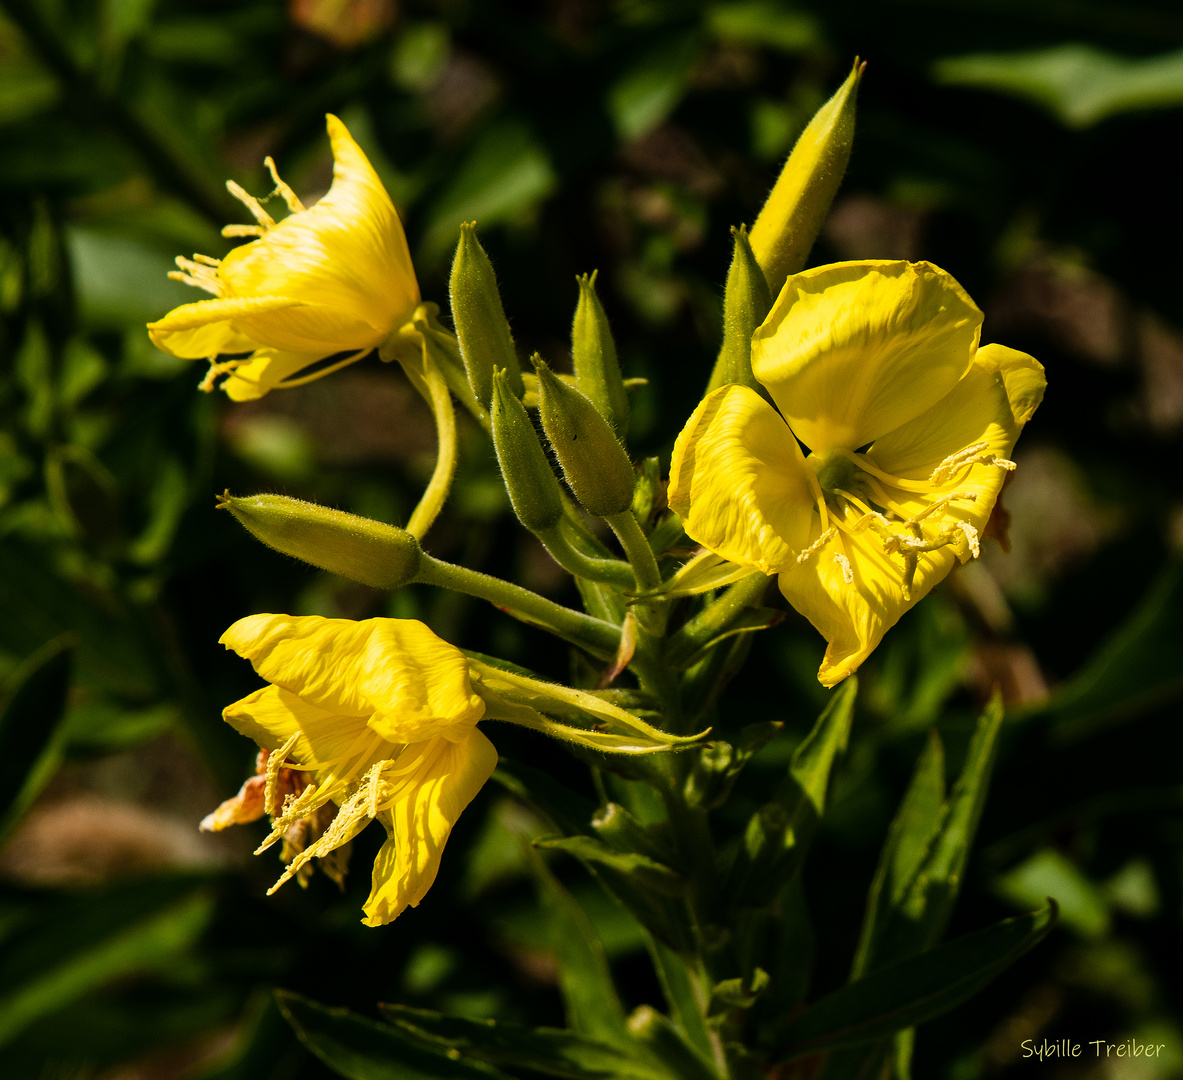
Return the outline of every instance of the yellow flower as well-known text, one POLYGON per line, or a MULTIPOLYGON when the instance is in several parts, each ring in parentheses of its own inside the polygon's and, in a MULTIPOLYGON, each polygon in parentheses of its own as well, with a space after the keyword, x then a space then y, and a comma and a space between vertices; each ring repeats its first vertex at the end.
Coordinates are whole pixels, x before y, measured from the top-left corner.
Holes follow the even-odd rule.
POLYGON ((258 224, 226 226, 223 236, 255 238, 219 260, 200 255, 176 259, 180 270, 169 275, 213 294, 217 298, 180 306, 147 328, 156 346, 178 357, 211 359, 211 369, 201 387, 211 390, 215 377, 230 373, 222 387, 234 401, 260 397, 276 386, 292 386, 308 380, 296 374, 311 364, 344 353, 338 361, 319 370, 314 378, 350 363, 384 343, 406 323, 420 303, 420 294, 398 213, 370 163, 340 120, 330 114, 326 119, 334 158, 334 177, 329 192, 308 210, 278 176, 271 158, 264 160, 290 213, 277 224, 260 203, 232 181, 226 186, 251 212, 258 224), (215 362, 218 355, 250 353, 247 358, 215 362))
POLYGON ((691 538, 725 559, 778 577, 782 593, 829 641, 818 680, 832 686, 856 669, 898 619, 950 571, 956 561, 978 556, 979 543, 1008 469, 1016 438, 1041 401, 1046 383, 1042 366, 1030 356, 1000 345, 978 346, 982 314, 952 276, 926 262, 870 261, 826 265, 790 277, 752 342, 752 370, 778 408, 744 385, 722 386, 701 402, 676 441, 668 497, 691 538))
POLYGON ((363 621, 261 614, 237 621, 220 641, 248 660, 270 685, 225 708, 224 719, 267 751, 261 801, 256 778, 202 823, 213 830, 269 812, 274 827, 259 851, 292 834, 317 837, 305 847, 303 839, 273 891, 305 868, 311 858, 328 859, 375 818, 381 822, 389 835, 374 863, 371 895, 364 906, 366 925, 384 925, 421 900, 434 881, 446 841, 457 818, 491 774, 498 760, 494 747, 475 726, 485 713, 485 701, 473 690, 467 657, 415 620, 375 619, 363 621))

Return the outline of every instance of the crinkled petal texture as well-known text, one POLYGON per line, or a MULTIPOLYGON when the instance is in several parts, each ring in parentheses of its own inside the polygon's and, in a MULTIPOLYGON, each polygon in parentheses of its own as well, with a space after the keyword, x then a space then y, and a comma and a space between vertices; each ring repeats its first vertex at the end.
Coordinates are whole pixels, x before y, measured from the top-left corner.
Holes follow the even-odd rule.
POLYGON ((220 642, 250 661, 264 679, 330 714, 363 718, 370 729, 392 743, 416 742, 438 735, 456 742, 466 739, 484 712, 484 702, 472 689, 467 658, 417 620, 377 619, 359 621, 261 613, 238 621, 224 633, 220 642))
POLYGON ((926 262, 865 261, 830 264, 789 277, 772 309, 752 338, 752 368, 757 379, 766 387, 794 433, 812 450, 857 449, 923 413, 948 393, 971 366, 983 315, 957 282, 944 271, 926 262))
POLYGON ((267 348, 322 357, 341 351, 375 348, 406 320, 421 301, 400 218, 372 166, 340 120, 330 115, 326 118, 334 157, 334 180, 328 193, 310 209, 293 212, 258 238, 230 251, 217 270, 223 298, 183 306, 148 327, 153 341, 166 352, 193 358, 267 348))
MULTIPOLYGON (((966 536, 937 550, 917 553, 911 588, 905 591, 901 555, 886 551, 881 535, 866 527, 853 533, 841 531, 805 563, 791 566, 779 576, 779 584, 788 601, 820 631, 829 643, 818 677, 824 685, 834 685, 856 669, 898 619, 950 571, 956 560, 966 561, 970 553, 966 536), (846 570, 840 557, 844 558, 854 581, 845 581, 846 570)), ((1005 458, 1010 454, 1022 428, 1041 401, 1046 382, 1041 364, 1026 354, 996 344, 980 348, 968 373, 940 400, 923 413, 876 441, 865 458, 883 472, 905 480, 926 481, 944 461, 968 447, 985 444, 985 453, 1005 458)), ((905 513, 917 514, 943 492, 974 496, 956 499, 942 509, 950 523, 963 522, 982 534, 1006 474, 997 466, 979 461, 957 469, 945 484, 927 494, 908 491, 881 480, 878 491, 905 513)), ((820 537, 820 522, 814 517, 811 536, 820 537)))
POLYGON ((388 770, 398 787, 392 803, 378 814, 390 835, 376 858, 373 869, 372 891, 364 906, 366 925, 375 926, 390 922, 409 906, 416 906, 434 882, 445 845, 457 818, 491 775, 497 762, 497 753, 491 742, 478 730, 473 730, 463 741, 453 742, 440 738, 409 746, 388 770))
POLYGON ((397 753, 401 746, 384 739, 371 728, 365 716, 346 715, 314 705, 281 686, 269 685, 224 708, 223 717, 230 725, 265 749, 276 752, 293 737, 298 738, 286 757, 294 766, 308 771, 331 770, 339 774, 347 768, 355 774, 363 773, 368 767, 397 753))
POLYGON ((711 393, 696 409, 677 439, 670 468, 669 504, 681 517, 688 536, 725 559, 772 574, 785 568, 808 543, 810 516, 815 501, 809 483, 811 474, 796 440, 780 415, 749 387, 730 384, 711 393))

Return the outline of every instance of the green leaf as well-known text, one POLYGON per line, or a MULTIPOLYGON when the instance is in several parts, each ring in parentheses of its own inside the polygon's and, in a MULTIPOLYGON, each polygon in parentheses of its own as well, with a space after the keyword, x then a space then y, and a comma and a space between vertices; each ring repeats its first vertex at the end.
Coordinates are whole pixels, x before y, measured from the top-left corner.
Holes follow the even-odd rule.
POLYGON ((628 1031, 670 1070, 668 1075, 683 1080, 718 1080, 718 1075, 709 1062, 692 1047, 669 1018, 645 1004, 635 1010, 628 1020, 628 1031))
POLYGON ((713 1051, 710 1033, 707 1028, 695 994, 691 973, 685 960, 651 934, 646 934, 646 943, 674 1023, 689 1043, 704 1057, 710 1058, 713 1051))
POLYGON ((676 896, 684 893, 686 883, 683 876, 662 863, 645 855, 632 852, 622 852, 615 850, 596 838, 584 836, 537 840, 534 846, 565 851, 589 866, 610 868, 634 883, 639 890, 654 890, 666 896, 676 896))
POLYGON ((394 1028, 368 1020, 342 1009, 327 1007, 288 991, 279 990, 275 993, 279 1007, 303 1044, 331 1069, 351 1080, 509 1080, 500 1071, 482 1063, 466 1060, 456 1051, 448 1052, 429 1048, 394 1028))
POLYGON ((35 916, 13 926, 0 963, 0 1044, 5 1043, 36 1018, 61 1008, 97 986, 135 974, 167 970, 176 964, 177 955, 189 949, 212 915, 213 899, 204 892, 194 892, 199 883, 190 878, 126 883, 115 888, 78 894, 39 905, 35 916))
POLYGON ((627 1045, 629 1040, 625 1028, 625 1014, 612 979, 604 948, 587 916, 576 900, 558 881, 537 855, 531 858, 543 913, 549 925, 552 945, 558 962, 559 984, 566 1008, 568 1024, 578 1033, 608 1042, 627 1045))
POLYGON ((607 106, 620 139, 627 141, 638 139, 662 123, 678 105, 688 86, 689 74, 700 52, 701 41, 696 31, 678 38, 663 40, 659 45, 643 55, 617 79, 609 91, 607 106))
POLYGON ((1086 877, 1077 866, 1057 850, 1046 849, 1038 852, 1000 877, 994 884, 994 891, 1020 909, 1026 908, 1046 895, 1053 897, 1059 905, 1061 920, 1065 927, 1088 939, 1104 937, 1110 928, 1110 907, 1101 889, 1086 877))
POLYGON ((512 794, 534 808, 552 824, 556 832, 566 835, 587 834, 595 808, 594 804, 571 790, 543 771, 502 756, 491 778, 512 794))
POLYGON ((450 250, 462 222, 474 220, 484 227, 517 219, 528 212, 554 189, 556 178, 546 150, 524 122, 516 118, 507 118, 491 126, 476 140, 467 157, 431 208, 423 245, 428 259, 438 258, 450 250))
POLYGON ((581 1080, 586 1077, 609 1076, 643 1080, 666 1078, 668 1074, 639 1055, 566 1029, 536 1028, 523 1024, 455 1016, 394 1004, 381 1004, 380 1008, 385 1018, 409 1036, 427 1045, 460 1052, 467 1058, 515 1069, 530 1069, 552 1076, 581 1080))
POLYGON ((852 722, 857 680, 852 676, 836 689, 812 730, 793 755, 787 779, 772 802, 766 804, 751 818, 734 858, 723 892, 733 906, 758 907, 769 904, 781 887, 799 868, 824 810, 830 775, 836 757, 845 750, 852 722))
POLYGON ((976 54, 937 61, 933 75, 940 83, 986 89, 1031 101, 1044 107, 1069 128, 1085 128, 1119 112, 1183 106, 1183 50, 1146 58, 1129 59, 1085 44, 1066 44, 1043 50, 994 54, 976 54))
POLYGON ((707 12, 707 24, 714 34, 723 41, 770 48, 790 53, 811 51, 824 45, 824 33, 815 17, 782 0, 727 0, 710 6, 707 12))
POLYGON ((0 848, 60 765, 67 729, 63 721, 72 663, 72 650, 76 642, 75 636, 67 634, 50 641, 24 663, 14 677, 15 688, 0 713, 0 848))
POLYGON ((1043 702, 1018 714, 1025 719, 1041 719, 1050 724, 1054 738, 1065 743, 1087 736, 1101 726, 1178 696, 1183 690, 1183 671, 1177 661, 1183 650, 1183 560, 1176 560, 1160 575, 1129 619, 1103 644, 1085 665, 1043 702))
POLYGON ((716 984, 712 991, 708 1015, 715 1016, 733 1009, 747 1009, 753 1005, 768 986, 770 977, 765 970, 757 966, 749 978, 735 978, 724 980, 716 984))
POLYGON ((777 1059, 782 1061, 836 1048, 878 1040, 941 1015, 971 997, 1048 934, 1056 918, 1056 902, 1051 901, 1034 913, 1008 920, 884 968, 846 986, 810 1006, 791 1023, 778 1048, 777 1059))

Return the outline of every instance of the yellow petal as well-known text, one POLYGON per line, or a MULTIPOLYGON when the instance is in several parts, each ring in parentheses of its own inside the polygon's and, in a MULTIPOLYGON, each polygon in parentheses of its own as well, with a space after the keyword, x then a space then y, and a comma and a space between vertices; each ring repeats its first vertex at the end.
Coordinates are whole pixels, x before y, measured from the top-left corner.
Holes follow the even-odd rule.
POLYGON ((369 727, 365 717, 345 715, 317 706, 278 686, 267 686, 225 708, 223 718, 240 733, 252 739, 262 748, 276 752, 294 735, 299 737, 288 754, 288 760, 311 767, 349 757, 358 772, 358 760, 371 762, 393 756, 399 747, 383 739, 369 727))
POLYGON ((779 415, 756 393, 743 385, 728 385, 709 394, 691 416, 677 440, 670 468, 669 505, 682 516, 684 529, 698 543, 731 562, 773 573, 785 567, 807 543, 813 504, 805 462, 798 443, 779 415))
MULTIPOLYGON (((404 234, 396 210, 369 161, 339 119, 331 115, 326 118, 334 157, 334 180, 328 193, 310 209, 293 213, 258 238, 231 251, 219 267, 219 277, 234 296, 281 295, 339 313, 341 319, 370 327, 371 341, 319 338, 330 345, 327 352, 378 345, 405 321, 421 300, 404 234)), ((280 349, 299 348, 272 335, 263 341, 280 349)))
POLYGON ((195 302, 175 308, 161 319, 147 325, 151 340, 159 349, 179 357, 193 359, 213 357, 219 354, 251 352, 260 346, 258 342, 236 327, 233 320, 252 311, 285 309, 292 306, 293 302, 283 297, 258 297, 250 300, 234 299, 219 299, 195 302))
POLYGON ((321 359, 322 355, 283 351, 272 349, 257 349, 245 364, 234 370, 221 387, 230 399, 239 402, 258 399, 264 396, 279 383, 321 359))
POLYGON ((790 604, 810 621, 829 643, 817 677, 824 686, 832 686, 853 673, 879 643, 886 632, 951 570, 957 557, 953 546, 919 554, 909 598, 904 597, 900 556, 886 554, 878 537, 869 530, 856 537, 836 536, 801 564, 794 564, 779 576, 779 587, 790 604), (839 554, 846 558, 853 581, 847 582, 839 554))
POLYGON ((969 368, 977 345, 982 314, 952 276, 930 264, 895 261, 836 262, 789 277, 765 322, 755 332, 752 342, 753 374, 768 390, 795 434, 813 450, 840 448, 854 450, 919 415, 948 393, 969 368))
POLYGON ((260 614, 237 621, 219 640, 252 663, 262 677, 331 712, 366 717, 371 728, 390 742, 412 742, 440 735, 453 740, 464 739, 484 711, 484 701, 472 690, 466 657, 417 620, 375 619, 361 621, 305 616, 260 614))
POLYGON ((420 767, 414 783, 407 785, 391 807, 381 814, 390 834, 374 862, 372 892, 364 906, 366 925, 377 926, 390 922, 409 906, 417 906, 434 882, 445 845, 457 818, 492 774, 497 762, 497 753, 491 742, 475 728, 463 741, 455 743, 440 739, 410 745, 394 764, 396 771, 420 767))
MULTIPOLYGON (((865 456, 888 474, 910 480, 927 480, 941 463, 965 448, 985 444, 983 452, 1008 459, 1023 427, 1041 401, 1046 382, 1043 366, 1030 355, 993 343, 980 349, 969 372, 945 397, 925 413, 876 441, 865 456)), ((1007 473, 996 465, 980 463, 955 471, 953 488, 976 496, 974 500, 962 499, 949 504, 944 516, 973 524, 982 533, 1007 473)), ((884 485, 902 510, 915 514, 931 500, 930 495, 905 492, 890 485, 884 485)), ((963 560, 968 556, 963 543, 957 549, 963 560)))

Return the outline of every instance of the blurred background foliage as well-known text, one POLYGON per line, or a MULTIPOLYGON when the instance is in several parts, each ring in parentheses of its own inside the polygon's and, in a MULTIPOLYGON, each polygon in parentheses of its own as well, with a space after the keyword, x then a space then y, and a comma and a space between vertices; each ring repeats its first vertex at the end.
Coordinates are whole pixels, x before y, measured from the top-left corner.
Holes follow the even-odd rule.
MULTIPOLYGON (((537 911, 521 843, 544 824, 494 784, 461 821, 429 900, 382 931, 359 926, 364 872, 340 894, 324 879, 263 899, 277 867, 250 856, 250 836, 198 836, 195 823, 249 773, 254 749, 220 722, 220 708, 256 685, 248 668, 215 644, 231 621, 257 611, 422 618, 450 640, 565 678, 573 661, 559 645, 472 601, 413 588, 389 596, 324 575, 264 550, 214 507, 214 490, 284 492, 399 524, 433 465, 431 417, 399 374, 371 359, 327 380, 241 406, 195 392, 202 371, 153 349, 142 323, 197 295, 165 278, 175 253, 224 254, 219 226, 242 217, 222 186, 228 176, 263 194, 268 152, 302 197, 325 192, 332 174, 323 113, 338 112, 370 156, 403 214, 425 297, 446 305, 446 273, 459 222, 477 219, 521 347, 564 364, 578 273, 596 269, 627 376, 650 380, 634 398, 634 447, 664 456, 703 389, 717 345, 731 225, 751 221, 800 128, 860 55, 869 61, 851 170, 812 259, 926 258, 953 272, 986 310, 985 337, 1033 352, 1048 367, 1049 397, 1025 437, 1006 504, 1012 516, 1010 556, 993 547, 907 616, 865 666, 854 737, 804 882, 815 925, 815 987, 822 993, 845 980, 877 851, 929 725, 938 724, 956 765, 981 702, 1000 683, 1009 709, 1002 750, 954 933, 1057 897, 1063 917, 1054 935, 972 1002, 920 1032, 913 1066, 918 1077, 1062 1076, 1147 1080, 1183 1076, 1183 742, 1178 703, 1183 686, 1183 494, 1177 457, 1183 425, 1183 216, 1171 151, 1183 133, 1183 14, 1174 0, 726 0, 233 0, 0 0, 0 668, 8 702, 0 730, 0 1060, 11 1077, 260 1080, 329 1076, 297 1042, 270 1000, 276 984, 373 1015, 376 1000, 542 1023, 561 1023, 554 946, 537 911), (1163 1042, 1161 1058, 1044 1063, 1021 1056, 1024 1038, 1163 1042)), ((511 519, 493 458, 469 430, 459 480, 430 548, 564 598, 565 578, 511 519)), ((748 767, 770 784, 817 713, 820 638, 794 613, 761 638, 718 715, 785 721, 786 730, 748 767)), ((601 934, 631 1007, 659 996, 637 927, 574 864, 552 860, 601 934)), ((494 734, 503 756, 539 766, 593 796, 586 768, 513 729, 494 734)), ((741 823, 756 805, 741 788, 728 806, 741 823)))

